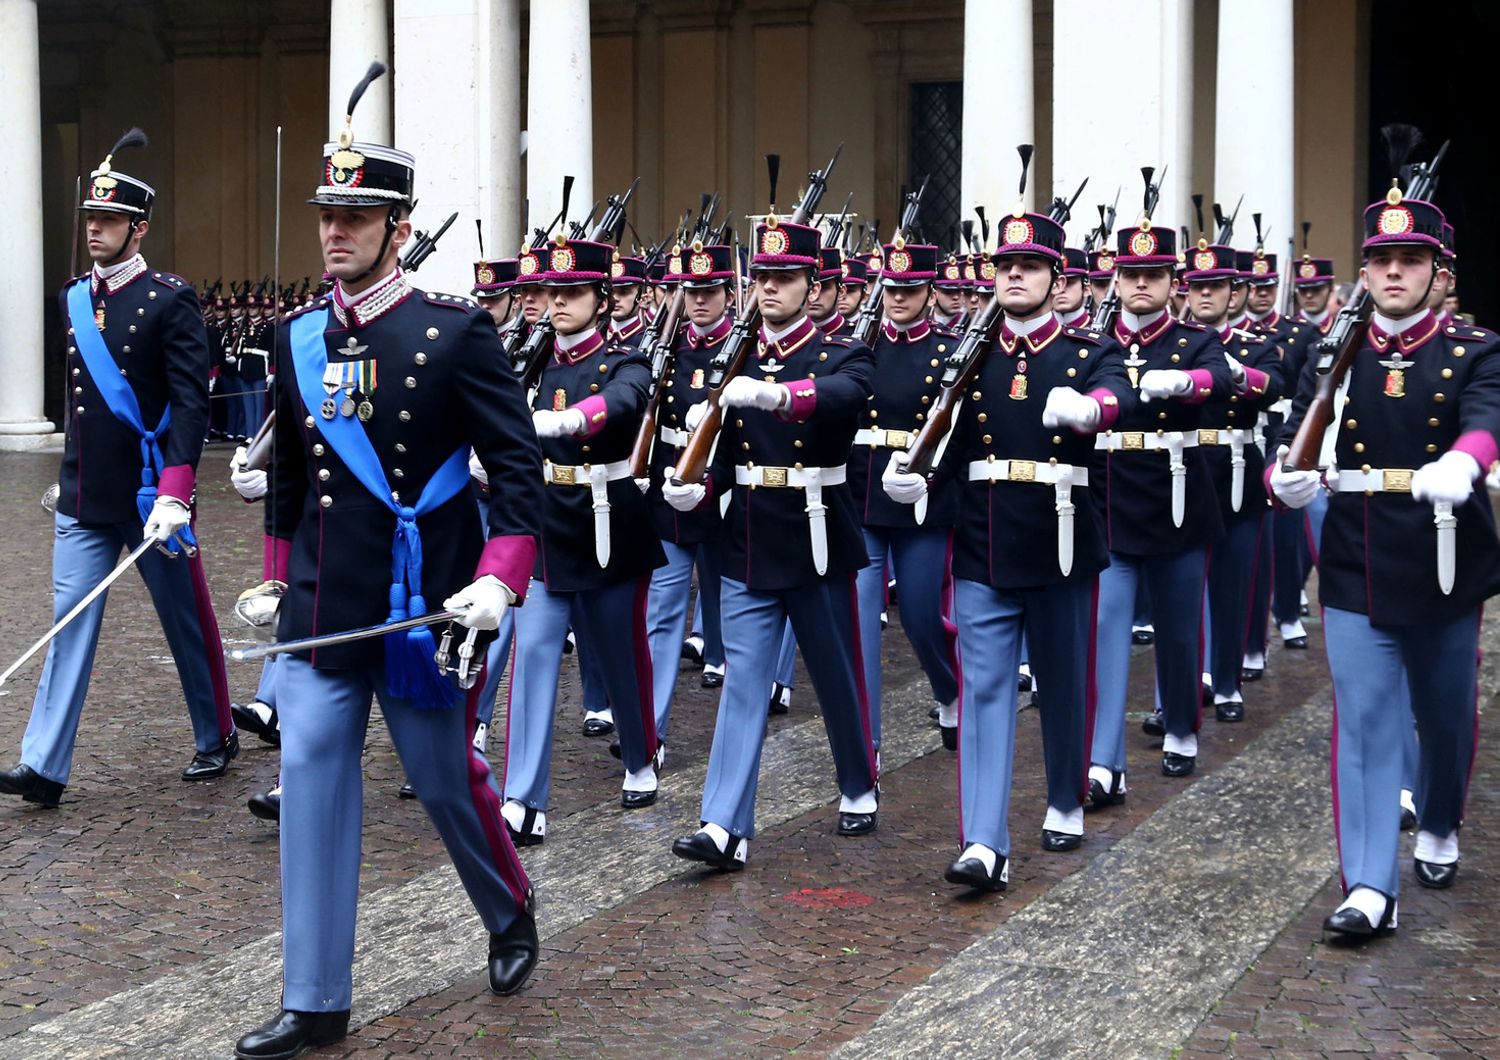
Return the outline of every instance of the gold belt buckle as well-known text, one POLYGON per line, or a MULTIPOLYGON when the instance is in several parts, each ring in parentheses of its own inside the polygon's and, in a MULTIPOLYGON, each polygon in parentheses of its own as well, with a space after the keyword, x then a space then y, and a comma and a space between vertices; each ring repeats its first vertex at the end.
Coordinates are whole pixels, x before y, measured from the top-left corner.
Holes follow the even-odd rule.
POLYGON ((1198 432, 1198 440, 1200 445, 1206 445, 1215 446, 1220 444, 1219 433, 1218 429, 1200 429, 1198 432))
POLYGON ((1122 440, 1121 446, 1122 450, 1132 450, 1137 451, 1144 450, 1144 432, 1122 432, 1121 436, 1122 440))
POLYGON ((1393 493, 1410 493, 1413 471, 1409 469, 1384 469, 1382 473, 1382 488, 1384 492, 1393 493))
POLYGON ((768 467, 762 467, 762 478, 761 485, 768 487, 786 487, 788 482, 788 472, 786 467, 768 467))
POLYGON ((910 435, 908 431, 885 431, 885 443, 887 447, 898 449, 906 449, 910 442, 910 435))
POLYGON ((1036 462, 1031 460, 1010 460, 1009 465, 1009 482, 1035 482, 1036 462))
POLYGON ((575 467, 566 465, 554 465, 552 467, 552 480, 554 484, 565 485, 575 485, 575 467))

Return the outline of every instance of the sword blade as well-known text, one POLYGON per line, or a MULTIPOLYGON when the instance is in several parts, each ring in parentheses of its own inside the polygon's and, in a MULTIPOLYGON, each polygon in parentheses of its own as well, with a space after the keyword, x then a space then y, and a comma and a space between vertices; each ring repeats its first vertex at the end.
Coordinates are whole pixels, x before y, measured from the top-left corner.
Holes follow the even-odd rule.
POLYGON ((230 659, 237 662, 257 660, 271 655, 312 650, 317 648, 349 643, 457 619, 463 612, 455 610, 442 610, 407 619, 333 633, 245 648, 234 649, 229 654, 230 659))
POLYGON ((0 676, 0 687, 40 650, 51 642, 59 632, 79 616, 96 599, 102 594, 126 571, 132 567, 146 551, 158 544, 154 538, 146 538, 71 609, 8 668, 0 676))

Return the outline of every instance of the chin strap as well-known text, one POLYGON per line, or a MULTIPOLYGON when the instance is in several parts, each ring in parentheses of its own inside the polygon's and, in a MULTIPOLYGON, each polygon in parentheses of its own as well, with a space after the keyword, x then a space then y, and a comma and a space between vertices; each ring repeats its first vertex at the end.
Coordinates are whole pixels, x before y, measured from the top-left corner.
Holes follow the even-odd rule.
POLYGON ((386 218, 384 235, 379 249, 370 266, 357 276, 345 282, 349 284, 357 283, 371 275, 383 260, 391 239, 399 223, 400 204, 394 204, 390 208, 386 218))

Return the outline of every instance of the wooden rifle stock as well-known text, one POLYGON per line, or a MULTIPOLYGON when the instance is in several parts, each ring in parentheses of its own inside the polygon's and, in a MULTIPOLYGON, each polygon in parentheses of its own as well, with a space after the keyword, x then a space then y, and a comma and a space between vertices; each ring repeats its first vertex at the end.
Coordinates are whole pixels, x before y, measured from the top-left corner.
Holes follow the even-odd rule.
POLYGON ((1291 444, 1284 467, 1285 470, 1318 470, 1325 434, 1333 420, 1335 395, 1348 372, 1357 353, 1364 345, 1373 309, 1373 301, 1361 282, 1347 306, 1342 309, 1328 335, 1313 346, 1313 353, 1318 356, 1318 376, 1315 391, 1291 444))
POLYGON ((247 470, 263 470, 267 469, 271 452, 276 416, 274 406, 265 418, 257 432, 246 446, 247 452, 244 465, 247 470))
POLYGON ((954 416, 965 390, 972 382, 990 345, 993 330, 1001 316, 998 300, 991 300, 965 333, 963 340, 949 357, 944 369, 940 390, 923 425, 909 451, 905 467, 906 472, 927 476, 931 474, 941 445, 952 429, 954 416))
POLYGON ((652 365, 651 391, 629 459, 632 477, 639 479, 649 475, 651 456, 664 389, 663 383, 673 370, 673 351, 685 303, 685 290, 679 285, 667 307, 661 326, 648 351, 652 365))
POLYGON ((696 426, 674 469, 672 479, 677 485, 703 482, 714 446, 722 426, 721 396, 727 383, 741 372, 754 344, 754 339, 761 325, 761 313, 753 302, 735 325, 711 367, 705 415, 696 426))

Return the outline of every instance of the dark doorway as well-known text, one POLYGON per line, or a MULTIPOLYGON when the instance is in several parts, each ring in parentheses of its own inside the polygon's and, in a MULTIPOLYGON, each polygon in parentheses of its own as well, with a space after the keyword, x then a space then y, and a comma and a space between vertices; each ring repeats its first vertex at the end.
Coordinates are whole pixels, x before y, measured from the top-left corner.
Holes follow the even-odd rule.
POLYGON ((1436 202, 1455 228, 1459 270, 1460 311, 1493 328, 1500 319, 1500 270, 1493 251, 1500 242, 1500 204, 1490 152, 1495 149, 1490 101, 1493 91, 1487 80, 1496 40, 1500 40, 1500 7, 1487 0, 1455 0, 1441 5, 1429 21, 1430 37, 1417 53, 1412 51, 1412 8, 1392 0, 1373 0, 1370 53, 1370 168, 1367 203, 1385 194, 1392 177, 1380 128, 1393 121, 1418 126, 1426 139, 1413 158, 1426 161, 1446 139, 1452 142, 1441 168, 1436 202))
MULTIPOLYGON (((927 176, 930 181, 922 200, 919 224, 923 240, 951 250, 956 243, 956 233, 961 213, 962 81, 912 83, 910 88, 909 137, 908 163, 905 176, 908 187, 913 187, 927 176)), ((881 238, 888 238, 895 225, 888 224, 881 238)))

